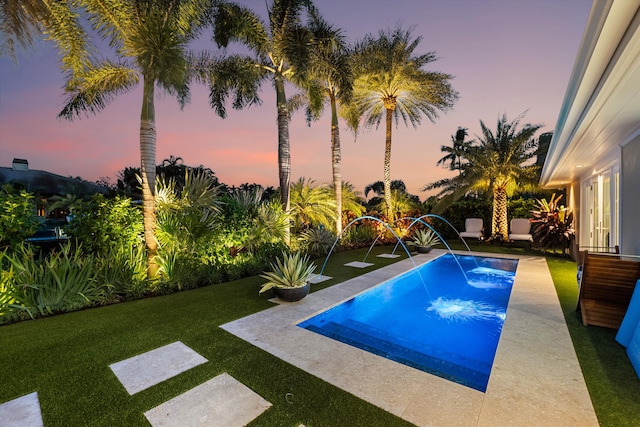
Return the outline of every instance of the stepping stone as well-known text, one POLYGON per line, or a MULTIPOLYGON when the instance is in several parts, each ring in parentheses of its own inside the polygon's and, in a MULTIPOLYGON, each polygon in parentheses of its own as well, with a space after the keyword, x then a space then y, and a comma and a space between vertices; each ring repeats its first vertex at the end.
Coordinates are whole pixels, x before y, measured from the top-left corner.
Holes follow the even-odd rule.
POLYGON ((357 268, 365 268, 373 265, 373 263, 369 263, 356 261, 355 261, 344 264, 344 265, 357 268))
POLYGON ((316 275, 312 275, 309 279, 308 281, 313 284, 316 284, 324 281, 329 280, 333 277, 329 276, 327 276, 318 274, 316 275))
POLYGON ((193 426, 222 427, 243 427, 273 405, 228 374, 224 373, 144 413, 147 419, 153 427, 189 427, 193 426))
POLYGON ((43 427, 43 422, 37 392, 36 392, 11 400, 0 405, 0 424, 4 427, 43 427))
POLYGON ((118 378, 130 395, 134 394, 175 376, 194 367, 207 362, 207 359, 197 353, 179 341, 110 365, 111 369, 118 378))
POLYGON ((382 254, 378 254, 377 257, 384 258, 396 258, 401 256, 397 254, 388 254, 384 253, 382 254))

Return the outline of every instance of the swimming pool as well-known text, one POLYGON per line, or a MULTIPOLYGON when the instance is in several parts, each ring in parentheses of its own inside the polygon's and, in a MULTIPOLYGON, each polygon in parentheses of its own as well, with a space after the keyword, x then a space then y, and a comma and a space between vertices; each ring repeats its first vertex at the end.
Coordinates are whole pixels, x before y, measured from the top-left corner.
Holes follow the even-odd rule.
POLYGON ((370 352, 484 392, 486 388, 505 317, 518 260, 465 256, 447 254, 373 288, 330 309, 302 322, 298 326, 370 352))

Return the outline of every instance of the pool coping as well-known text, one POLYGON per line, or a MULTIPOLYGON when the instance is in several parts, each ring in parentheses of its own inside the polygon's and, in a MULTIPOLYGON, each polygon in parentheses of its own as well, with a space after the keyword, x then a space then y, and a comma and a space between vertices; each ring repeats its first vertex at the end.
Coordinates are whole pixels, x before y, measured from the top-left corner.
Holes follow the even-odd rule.
POLYGON ((397 276, 414 267, 447 252, 435 249, 430 254, 417 255, 314 293, 295 303, 284 303, 221 326, 225 330, 278 357, 340 388, 417 425, 478 426, 509 425, 599 425, 596 417, 545 259, 541 257, 478 253, 476 255, 520 259, 503 327, 487 389, 484 393, 361 350, 296 326, 300 322, 378 284, 397 276))

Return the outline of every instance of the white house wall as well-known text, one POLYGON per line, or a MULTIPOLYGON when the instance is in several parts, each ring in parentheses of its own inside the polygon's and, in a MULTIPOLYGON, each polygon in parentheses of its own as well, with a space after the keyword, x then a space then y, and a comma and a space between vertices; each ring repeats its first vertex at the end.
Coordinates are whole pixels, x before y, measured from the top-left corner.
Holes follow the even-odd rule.
POLYGON ((621 234, 621 253, 626 254, 640 254, 640 134, 633 141, 622 147, 621 178, 621 197, 621 230, 625 230, 621 234))
POLYGON ((588 245, 590 229, 590 207, 587 202, 588 195, 583 193, 587 183, 597 179, 598 175, 609 172, 611 180, 611 191, 615 191, 615 177, 619 172, 619 211, 615 210, 615 200, 611 201, 611 231, 614 235, 611 245, 619 243, 622 253, 640 255, 640 15, 640 0, 594 0, 559 115, 540 180, 542 186, 550 189, 562 188, 567 190, 567 202, 574 212, 578 243, 582 246, 588 245))

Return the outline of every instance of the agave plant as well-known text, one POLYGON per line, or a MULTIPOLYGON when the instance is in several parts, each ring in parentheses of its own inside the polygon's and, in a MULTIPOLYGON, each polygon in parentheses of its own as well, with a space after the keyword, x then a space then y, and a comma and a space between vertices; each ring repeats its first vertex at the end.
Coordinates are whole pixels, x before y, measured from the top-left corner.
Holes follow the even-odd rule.
POLYGON ((261 274, 260 277, 269 280, 260 289, 259 293, 263 293, 273 288, 297 288, 304 287, 307 283, 309 277, 317 266, 311 261, 307 255, 303 256, 298 252, 291 254, 284 252, 282 258, 277 259, 275 264, 271 264, 272 271, 261 274))
POLYGON ((440 243, 440 240, 436 233, 431 229, 421 229, 416 232, 412 240, 414 244, 418 247, 431 247, 436 245, 440 243))
POLYGON ((300 239, 302 245, 306 250, 306 252, 312 256, 322 256, 327 254, 335 242, 336 236, 331 232, 325 228, 312 228, 304 231, 301 236, 300 239))
POLYGON ((558 204, 563 195, 556 196, 555 192, 548 202, 546 199, 537 200, 538 204, 538 210, 531 210, 533 227, 532 235, 535 243, 544 249, 568 248, 572 237, 576 231, 573 228, 573 213, 567 208, 558 204))

